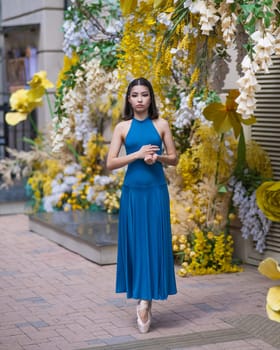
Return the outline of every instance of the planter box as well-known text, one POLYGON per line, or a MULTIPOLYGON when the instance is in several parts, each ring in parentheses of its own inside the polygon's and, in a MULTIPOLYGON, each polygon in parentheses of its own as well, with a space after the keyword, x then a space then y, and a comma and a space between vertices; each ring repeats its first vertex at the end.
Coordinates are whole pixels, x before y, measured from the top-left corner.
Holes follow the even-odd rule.
POLYGON ((78 254, 100 265, 111 264, 116 263, 117 241, 118 215, 114 214, 108 214, 104 212, 73 211, 73 212, 38 213, 29 215, 29 224, 30 230, 39 234, 78 254))

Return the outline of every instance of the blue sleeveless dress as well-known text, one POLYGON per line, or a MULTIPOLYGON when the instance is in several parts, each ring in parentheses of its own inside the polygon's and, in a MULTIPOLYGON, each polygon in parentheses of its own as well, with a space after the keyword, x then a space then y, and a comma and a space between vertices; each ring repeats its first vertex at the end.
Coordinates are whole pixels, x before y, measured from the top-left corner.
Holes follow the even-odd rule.
MULTIPOLYGON (((150 300, 154 299, 159 300, 167 299, 168 295, 177 294, 172 249, 169 197, 166 181, 161 163, 157 162, 152 165, 147 165, 143 159, 138 159, 128 165, 122 189, 119 217, 116 289, 117 293, 125 292, 128 298, 150 300)), ((162 140, 151 119, 147 117, 143 122, 134 118, 131 123, 130 128, 125 140, 126 153, 129 154, 139 150, 144 145, 151 144, 160 146, 159 155, 162 151, 162 140)))

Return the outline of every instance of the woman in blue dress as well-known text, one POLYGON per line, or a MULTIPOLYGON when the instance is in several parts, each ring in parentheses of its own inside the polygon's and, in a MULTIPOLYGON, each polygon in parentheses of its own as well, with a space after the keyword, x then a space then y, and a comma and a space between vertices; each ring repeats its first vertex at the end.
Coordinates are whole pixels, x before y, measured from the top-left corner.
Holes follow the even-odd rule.
POLYGON ((124 120, 116 125, 112 138, 107 159, 107 168, 111 170, 127 166, 120 204, 118 238, 118 247, 116 285, 116 293, 126 292, 128 298, 138 299, 138 303, 136 308, 138 329, 142 334, 148 332, 151 324, 151 312, 152 300, 165 300, 169 295, 177 294, 172 249, 169 197, 166 181, 163 170, 163 165, 177 165, 176 151, 171 132, 167 121, 159 117, 157 110, 153 89, 149 81, 143 78, 133 80, 129 85, 125 99, 124 120), (121 148, 124 144, 126 151, 125 155, 120 154, 121 148))

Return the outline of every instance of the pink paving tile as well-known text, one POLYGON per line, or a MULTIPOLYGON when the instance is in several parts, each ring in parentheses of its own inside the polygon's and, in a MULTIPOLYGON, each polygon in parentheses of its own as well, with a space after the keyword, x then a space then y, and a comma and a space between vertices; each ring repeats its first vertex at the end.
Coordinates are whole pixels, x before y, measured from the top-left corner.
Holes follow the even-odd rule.
MULTIPOLYGON (((209 276, 197 276, 184 279, 177 277, 178 294, 169 298, 167 302, 153 302, 154 321, 150 333, 143 335, 138 333, 135 320, 135 300, 126 300, 125 295, 114 294, 115 278, 115 266, 98 266, 35 234, 28 231, 28 219, 23 215, 14 217, 0 217, 0 335, 3 330, 5 335, 1 340, 9 344, 7 335, 18 338, 22 343, 31 341, 21 346, 15 341, 13 350, 40 350, 45 348, 49 350, 74 350, 116 341, 123 341, 127 339, 147 339, 171 335, 199 332, 205 330, 229 328, 223 321, 224 318, 256 313, 265 315, 264 302, 267 290, 271 286, 271 282, 260 275, 254 267, 245 267, 244 273, 209 276), (26 326, 19 329, 26 332, 21 335, 15 325, 20 323, 26 326)), ((257 349, 260 344, 247 344, 242 341, 242 346, 249 346, 248 350, 257 349)))

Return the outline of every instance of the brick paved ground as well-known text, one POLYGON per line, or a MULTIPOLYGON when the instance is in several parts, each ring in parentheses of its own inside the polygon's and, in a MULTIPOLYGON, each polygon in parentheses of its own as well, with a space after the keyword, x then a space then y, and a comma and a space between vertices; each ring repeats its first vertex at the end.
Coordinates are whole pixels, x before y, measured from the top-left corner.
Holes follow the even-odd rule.
MULTIPOLYGON (((145 340, 153 338, 212 331, 228 330, 233 327, 227 320, 249 315, 265 316, 265 300, 267 289, 275 283, 258 274, 256 267, 246 266, 242 273, 184 278, 177 277, 178 294, 169 298, 167 302, 153 302, 153 323, 150 333, 143 335, 139 334, 136 328, 135 309, 135 300, 126 300, 124 295, 114 294, 115 274, 115 266, 99 266, 28 230, 28 218, 22 214, 15 216, 0 216, 0 350, 64 350, 87 349, 104 345, 122 343, 141 339, 145 340)), ((227 349, 255 350, 276 349, 257 337, 200 346, 181 346, 179 350, 186 349, 216 350, 227 349)))

